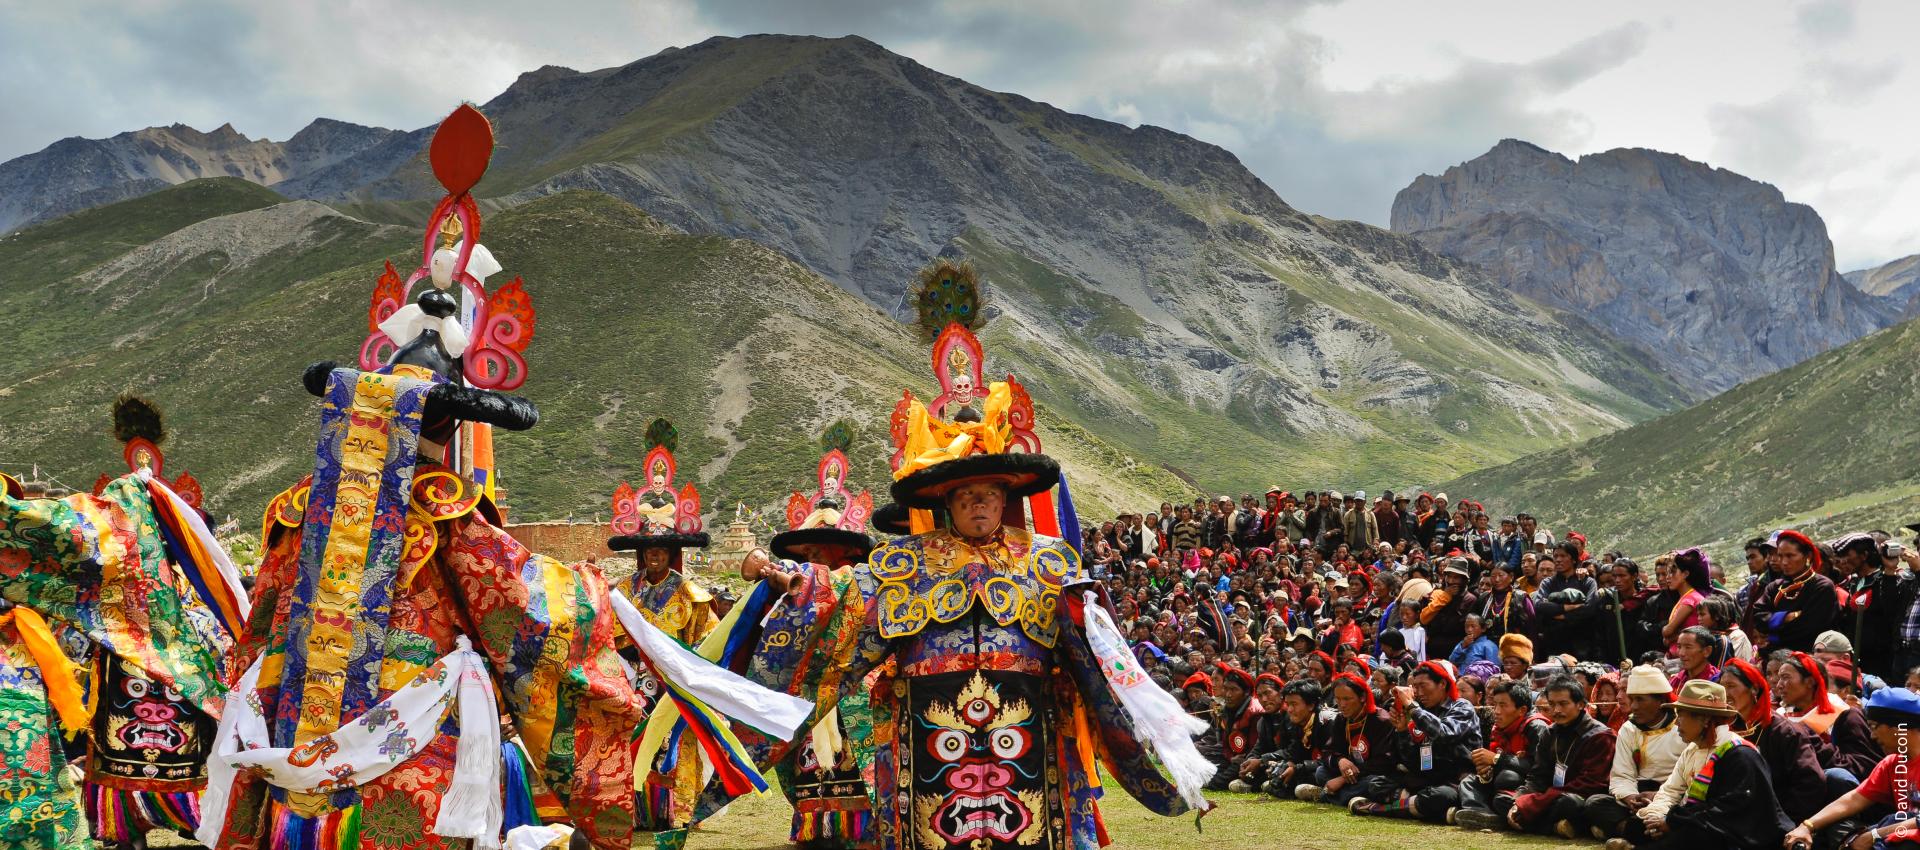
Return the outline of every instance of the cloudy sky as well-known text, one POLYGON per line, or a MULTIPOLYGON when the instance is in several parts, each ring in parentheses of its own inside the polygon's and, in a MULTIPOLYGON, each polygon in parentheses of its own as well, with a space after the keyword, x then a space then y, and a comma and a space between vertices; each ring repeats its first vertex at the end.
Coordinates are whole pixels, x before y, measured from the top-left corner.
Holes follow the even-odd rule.
POLYGON ((249 135, 283 139, 317 116, 409 129, 429 124, 460 99, 485 102, 522 72, 546 64, 598 69, 713 36, 768 32, 863 35, 941 71, 1094 116, 1167 127, 1228 147, 1293 205, 1312 212, 1385 225, 1393 194, 1413 178, 1478 155, 1504 136, 1522 138, 1571 156, 1630 145, 1675 152, 1779 185, 1790 199, 1812 204, 1829 224, 1843 270, 1920 251, 1920 71, 1908 57, 1920 26, 1920 2, 1885 1, 1540 3, 1534 2, 1155 0, 851 0, 837 3, 605 0, 559 3, 429 0, 399 4, 361 0, 115 0, 0 0, 0 160, 28 153, 66 135, 98 136, 178 121, 207 130, 229 121, 249 135))

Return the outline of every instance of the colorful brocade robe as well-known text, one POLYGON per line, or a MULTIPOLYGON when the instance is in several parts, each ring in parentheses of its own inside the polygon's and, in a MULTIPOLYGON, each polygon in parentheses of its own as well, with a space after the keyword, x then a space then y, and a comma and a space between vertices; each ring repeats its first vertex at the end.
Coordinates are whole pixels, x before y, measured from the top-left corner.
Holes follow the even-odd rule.
MULTIPOLYGON (((132 475, 108 483, 99 496, 77 494, 58 499, 16 499, 0 496, 0 595, 48 616, 95 646, 110 663, 175 697, 176 704, 212 717, 223 697, 221 648, 188 617, 191 601, 185 598, 147 487, 132 475)), ((33 847, 32 841, 49 840, 47 847, 85 846, 85 836, 69 831, 80 828, 79 795, 57 768, 65 763, 54 724, 44 717, 48 696, 38 668, 24 670, 13 650, 20 645, 16 632, 6 643, 11 661, 0 675, 0 706, 9 734, 0 744, 0 760, 5 760, 8 811, 0 825, 0 844, 33 847), (47 769, 45 782, 31 776, 47 769), (48 836, 69 836, 53 842, 48 836)))
MULTIPOLYGON (((458 637, 467 635, 497 684, 502 711, 524 745, 536 781, 557 796, 574 824, 600 848, 627 850, 633 824, 631 731, 641 720, 640 708, 613 647, 615 623, 605 581, 595 569, 576 569, 529 551, 501 529, 497 511, 478 486, 439 464, 416 461, 420 416, 429 382, 420 371, 396 366, 392 375, 337 370, 328 381, 315 474, 273 500, 265 516, 263 561, 254 587, 254 606, 235 666, 260 662, 257 693, 275 747, 299 747, 366 714, 453 651, 458 637)), ((428 832, 450 786, 460 730, 458 712, 448 711, 428 739, 401 742, 420 749, 383 775, 318 796, 288 793, 249 771, 235 777, 219 847, 245 850, 289 845, 406 850, 466 845, 428 832)), ((339 753, 308 754, 324 763, 339 753)), ((528 789, 507 789, 514 800, 528 789)))
POLYGON ((61 850, 88 845, 77 789, 65 769, 67 762, 56 713, 49 699, 40 664, 25 645, 10 613, 0 614, 0 846, 25 850, 61 850))
MULTIPOLYGON (((872 782, 881 805, 874 818, 873 839, 884 850, 1077 850, 1106 844, 1095 801, 1101 794, 1095 766, 1101 766, 1133 796, 1158 814, 1177 815, 1188 809, 1128 731, 1126 716, 1097 666, 1069 587, 1084 581, 1076 554, 1060 541, 1008 527, 983 547, 970 545, 944 530, 899 539, 874 551, 868 564, 834 570, 818 565, 788 565, 800 571, 785 599, 766 621, 746 675, 764 685, 811 699, 824 711, 861 683, 868 672, 890 660, 871 687, 872 782)), ((787 757, 792 744, 741 733, 764 764, 787 757)), ((726 796, 710 785, 699 811, 704 817, 724 804, 726 796)))

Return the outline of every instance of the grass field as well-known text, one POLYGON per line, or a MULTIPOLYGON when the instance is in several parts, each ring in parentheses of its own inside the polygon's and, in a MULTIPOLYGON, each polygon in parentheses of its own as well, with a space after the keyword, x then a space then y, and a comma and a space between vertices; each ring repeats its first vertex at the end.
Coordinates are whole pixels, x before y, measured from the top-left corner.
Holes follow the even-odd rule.
MULTIPOLYGON (((1219 807, 1204 818, 1197 832, 1192 817, 1162 818, 1151 814, 1115 787, 1101 805, 1114 848, 1204 847, 1208 850, 1270 850, 1279 846, 1292 850, 1402 850, 1450 845, 1483 848, 1566 846, 1560 839, 1487 832, 1470 833, 1451 827, 1423 824, 1402 820, 1355 817, 1334 806, 1274 800, 1263 795, 1209 794, 1219 807)), ((742 800, 689 837, 689 850, 783 850, 792 846, 787 840, 791 810, 777 789, 742 800)), ((190 846, 156 832, 153 837, 153 846, 190 846)), ((652 848, 651 838, 644 835, 634 842, 634 848, 652 848)), ((1598 842, 1582 842, 1597 848, 1598 842)))
MULTIPOLYGON (((1279 846, 1295 850, 1397 850, 1451 845, 1479 848, 1565 846, 1564 840, 1486 832, 1469 833, 1456 828, 1389 819, 1355 817, 1337 807, 1271 799, 1263 795, 1209 794, 1219 807, 1203 818, 1198 832, 1191 817, 1163 818, 1151 814, 1114 786, 1101 805, 1114 848, 1204 847, 1208 850, 1270 850, 1279 846)), ((692 850, 770 850, 790 847, 786 840, 791 810, 777 790, 762 796, 743 800, 691 836, 687 845, 692 850)))

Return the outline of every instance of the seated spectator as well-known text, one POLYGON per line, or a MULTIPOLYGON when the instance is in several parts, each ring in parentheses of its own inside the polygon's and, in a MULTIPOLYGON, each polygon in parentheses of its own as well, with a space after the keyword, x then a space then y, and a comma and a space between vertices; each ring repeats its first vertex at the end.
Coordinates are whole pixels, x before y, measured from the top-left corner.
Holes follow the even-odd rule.
POLYGON ((1574 678, 1560 677, 1549 683, 1543 692, 1552 727, 1541 741, 1525 785, 1505 813, 1506 825, 1518 830, 1554 834, 1570 839, 1586 834, 1589 827, 1586 815, 1588 798, 1596 796, 1611 799, 1606 793, 1615 739, 1614 733, 1587 712, 1585 690, 1574 678))
POLYGON ((1835 748, 1836 753, 1829 767, 1842 769, 1848 776, 1838 778, 1856 782, 1873 768, 1884 755, 1875 742, 1862 712, 1846 705, 1828 692, 1825 669, 1818 660, 1803 652, 1793 652, 1781 663, 1772 688, 1780 700, 1786 716, 1803 723, 1835 748))
POLYGON ((1799 823, 1787 835, 1784 843, 1787 850, 1810 850, 1818 833, 1873 810, 1894 809, 1872 827, 1846 839, 1843 846, 1872 848, 1905 847, 1920 839, 1920 820, 1914 819, 1913 808, 1917 801, 1907 754, 1920 744, 1920 696, 1905 688, 1888 688, 1875 692, 1866 703, 1866 714, 1873 725, 1876 742, 1888 754, 1870 772, 1865 782, 1799 823))
POLYGON ((1674 768, 1686 744, 1675 730, 1675 712, 1666 705, 1674 699, 1666 676, 1656 667, 1644 665, 1632 668, 1628 675, 1626 687, 1629 715, 1617 731, 1608 784, 1608 796, 1589 798, 1586 814, 1593 837, 1604 839, 1622 836, 1628 822, 1635 821, 1637 812, 1646 807, 1674 768))
POLYGON ((1509 806, 1531 770, 1541 737, 1550 728, 1550 720, 1534 711, 1533 693, 1521 682, 1508 681, 1489 687, 1487 700, 1491 708, 1492 724, 1485 746, 1470 752, 1473 772, 1459 783, 1451 797, 1437 792, 1430 795, 1435 801, 1450 804, 1445 821, 1471 828, 1494 828, 1503 822, 1502 812, 1509 806))
POLYGON ((1668 706, 1676 711, 1676 731, 1687 744, 1673 771, 1649 804, 1638 812, 1639 818, 1626 822, 1625 837, 1608 839, 1607 850, 1636 847, 1666 850, 1707 850, 1711 848, 1738 848, 1742 850, 1773 850, 1782 846, 1783 838, 1792 825, 1780 809, 1767 775, 1765 763, 1757 749, 1727 727, 1737 715, 1720 684, 1691 680, 1668 706))
POLYGON ((1746 662, 1734 659, 1719 678, 1740 718, 1732 724, 1735 732, 1758 748, 1767 766, 1776 797, 1789 820, 1798 823, 1817 812, 1838 794, 1829 792, 1829 784, 1821 760, 1821 751, 1827 747, 1816 734, 1799 722, 1775 714, 1770 689, 1762 672, 1746 662))
POLYGON ((1407 649, 1416 658, 1416 663, 1427 660, 1426 631, 1419 621, 1420 608, 1418 604, 1409 604, 1403 601, 1395 601, 1394 606, 1400 621, 1400 627, 1394 631, 1401 635, 1407 649))
POLYGON ((1456 646, 1451 649, 1448 660, 1456 670, 1463 669, 1468 665, 1480 661, 1486 661, 1498 664, 1500 659, 1498 647, 1485 634, 1483 623, 1478 614, 1468 614, 1464 620, 1464 635, 1456 646))
POLYGON ((1213 706, 1212 699, 1213 686, 1212 677, 1204 671, 1195 671, 1182 682, 1182 694, 1189 714, 1211 718, 1213 706))
POLYGON ((1531 597, 1525 592, 1514 588, 1514 573, 1518 566, 1503 560, 1495 560, 1487 576, 1488 590, 1478 609, 1486 635, 1498 644, 1508 635, 1528 635, 1534 630, 1534 606, 1531 597))
POLYGON ((1409 672, 1423 660, 1408 648, 1404 634, 1398 630, 1387 630, 1381 634, 1379 642, 1382 647, 1382 665, 1397 668, 1403 672, 1409 672))
POLYGON ((1279 708, 1285 683, 1278 675, 1263 673, 1255 676, 1253 697, 1262 710, 1254 720, 1252 751, 1237 766, 1237 774, 1228 784, 1227 790, 1239 793, 1250 793, 1259 790, 1267 767, 1263 755, 1279 748, 1285 716, 1279 708))
POLYGON ((1721 670, 1711 662, 1718 643, 1710 629, 1696 625, 1682 629, 1673 645, 1673 653, 1681 663, 1681 670, 1670 677, 1671 688, 1677 692, 1686 681, 1696 680, 1713 681, 1718 679, 1721 670))
POLYGON ((1323 759, 1315 768, 1313 782, 1296 787, 1295 798, 1309 802, 1327 802, 1344 805, 1384 786, 1391 790, 1391 776, 1398 762, 1397 743, 1393 719, 1377 706, 1365 682, 1350 674, 1340 674, 1328 689, 1338 715, 1328 727, 1323 759))
POLYGON ((1262 790, 1276 798, 1291 799, 1297 786, 1310 783, 1316 767, 1324 757, 1325 728, 1321 705, 1324 697, 1317 684, 1308 680, 1299 680, 1287 684, 1282 691, 1281 703, 1283 710, 1277 713, 1270 712, 1268 717, 1277 719, 1275 749, 1257 756, 1263 778, 1262 790))
POLYGON ((1355 814, 1415 817, 1443 823, 1454 788, 1473 765, 1469 754, 1483 745, 1480 719, 1472 704, 1462 698, 1451 666, 1441 661, 1427 661, 1408 676, 1411 687, 1397 689, 1393 718, 1398 740, 1398 765, 1391 782, 1376 785, 1362 798, 1352 801, 1349 808, 1355 814))
POLYGON ((1534 662, 1534 646, 1532 640, 1523 634, 1508 634, 1500 639, 1498 646, 1502 671, 1509 677, 1517 681, 1524 681, 1534 662))
POLYGON ((1756 654, 1751 641, 1743 629, 1738 628, 1738 609, 1734 600, 1722 595, 1711 595, 1702 603, 1702 622, 1719 640, 1720 645, 1713 661, 1715 665, 1724 667, 1728 660, 1736 658, 1751 663, 1756 660, 1756 654))

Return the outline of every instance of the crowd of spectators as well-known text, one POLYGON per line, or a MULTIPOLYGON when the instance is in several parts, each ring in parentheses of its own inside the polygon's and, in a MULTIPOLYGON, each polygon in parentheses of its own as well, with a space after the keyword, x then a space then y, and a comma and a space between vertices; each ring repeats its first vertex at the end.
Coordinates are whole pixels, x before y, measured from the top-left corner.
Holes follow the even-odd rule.
POLYGON ((1746 543, 1744 575, 1731 582, 1705 552, 1693 547, 1654 557, 1648 566, 1619 552, 1596 551, 1579 532, 1550 530, 1526 512, 1494 519, 1477 503, 1442 493, 1288 492, 1275 488, 1263 495, 1162 506, 1085 529, 1084 561, 1105 589, 1145 670, 1211 727, 1200 748, 1220 765, 1213 788, 1347 807, 1355 815, 1404 817, 1474 829, 1507 829, 1605 841, 1608 847, 1873 848, 1918 841, 1905 760, 1909 723, 1920 719, 1920 556, 1895 536, 1872 530, 1822 542, 1788 529, 1746 543))

